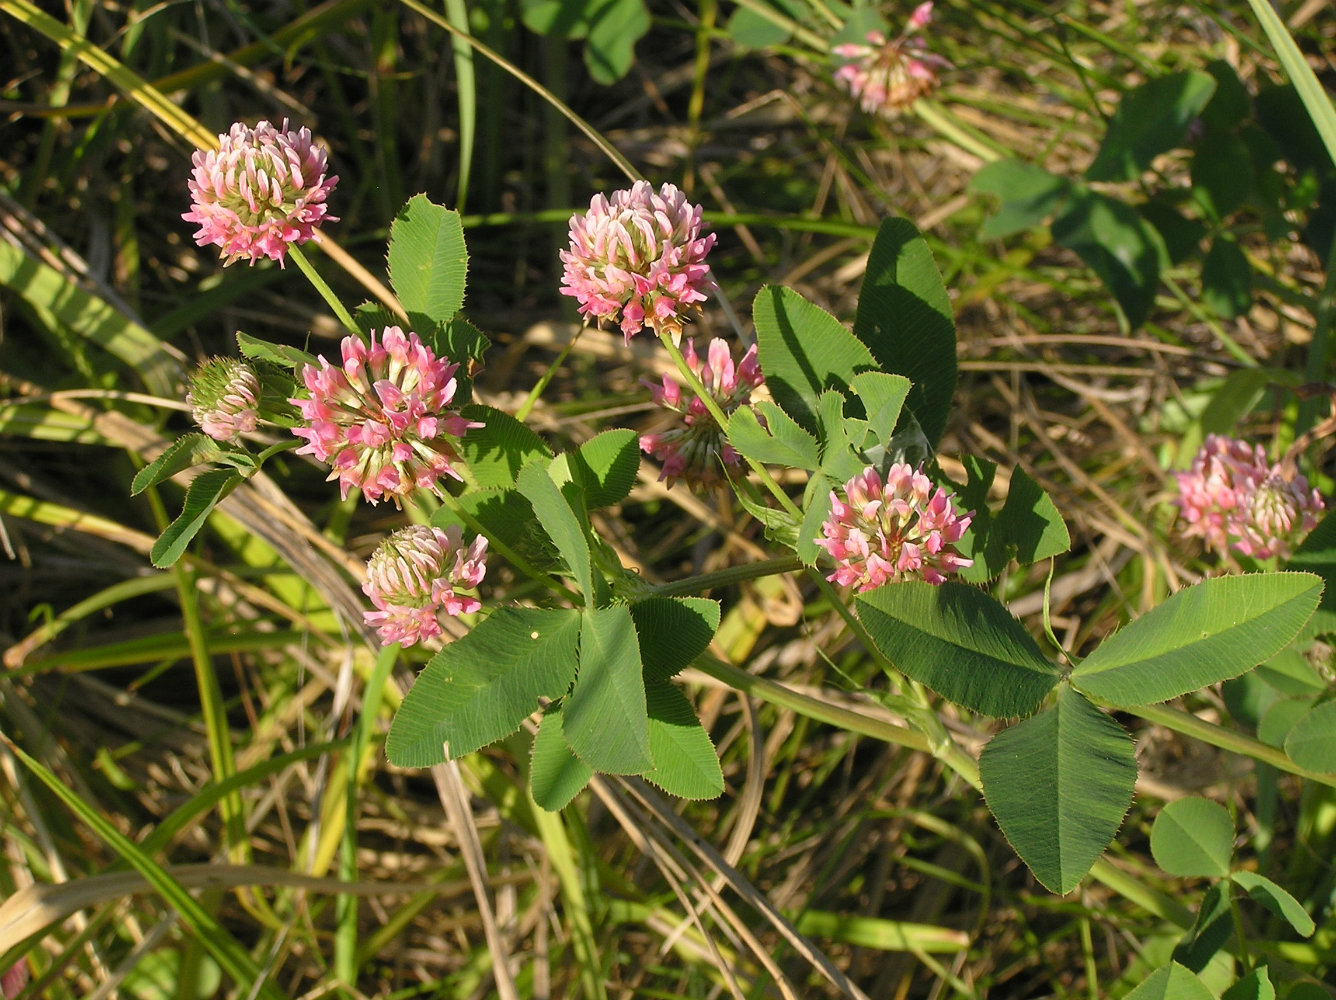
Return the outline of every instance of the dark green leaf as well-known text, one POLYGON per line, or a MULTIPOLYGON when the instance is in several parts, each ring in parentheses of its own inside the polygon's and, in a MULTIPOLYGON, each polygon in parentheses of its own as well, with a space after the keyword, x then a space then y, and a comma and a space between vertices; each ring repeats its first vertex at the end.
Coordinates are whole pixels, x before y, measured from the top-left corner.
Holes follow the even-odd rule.
POLYGON ((1312 918, 1294 896, 1270 879, 1255 872, 1241 870, 1231 873, 1230 878, 1252 898, 1285 920, 1300 936, 1309 937, 1314 933, 1316 928, 1312 918))
POLYGON ((1159 281, 1159 262, 1168 255, 1159 233, 1127 204, 1081 187, 1074 189, 1068 207, 1052 222, 1052 234, 1055 241, 1077 253, 1096 273, 1114 296, 1132 329, 1139 327, 1149 315, 1159 281))
POLYGON ((474 488, 512 487, 520 470, 526 465, 536 460, 550 458, 551 452, 541 438, 529 428, 506 412, 487 406, 469 405, 460 411, 466 419, 482 422, 483 427, 471 429, 460 442, 459 449, 464 460, 463 474, 467 483, 474 488))
MULTIPOLYGON (((530 502, 515 489, 493 489, 466 490, 457 500, 462 513, 476 521, 485 535, 498 541, 537 569, 549 572, 571 572, 535 513, 530 502)), ((474 529, 464 517, 455 515, 449 507, 442 507, 432 517, 433 525, 444 528, 453 522, 471 533, 474 529)))
MULTIPOLYGON (((853 334, 867 346, 883 372, 905 376, 913 383, 906 402, 933 448, 944 431, 957 381, 956 336, 952 309, 939 271, 925 240, 911 222, 902 218, 890 218, 882 221, 872 247, 860 292, 853 334)), ((765 368, 768 383, 771 370, 765 368)))
POLYGON ((1042 655, 1029 633, 995 599, 973 587, 951 581, 936 587, 920 580, 891 584, 858 596, 855 603, 860 620, 879 649, 902 672, 959 705, 996 717, 1014 716, 1033 711, 1058 681, 1058 669, 1042 655))
POLYGON ((831 479, 822 470, 812 474, 806 487, 804 499, 804 515, 799 527, 794 551, 806 566, 814 566, 823 550, 816 545, 816 540, 823 536, 822 524, 829 518, 832 507, 831 492, 838 490, 840 484, 831 479))
MULTIPOLYGON (((1231 986, 1221 995, 1221 1000, 1275 1000, 1276 996, 1275 988, 1270 981, 1267 966, 1261 966, 1254 969, 1231 986)), ((1295 997, 1292 992, 1289 997, 1295 997)))
POLYGON ((620 502, 626 498, 635 482, 640 462, 640 451, 636 433, 628 429, 613 429, 600 434, 582 444, 575 451, 559 457, 553 464, 553 476, 559 476, 558 467, 564 461, 574 480, 583 490, 585 510, 601 509, 620 502))
POLYGON ((999 239, 1038 227, 1061 206, 1072 190, 1071 182, 1039 167, 1015 159, 1004 159, 985 165, 972 178, 969 185, 973 190, 1002 199, 996 214, 984 222, 978 237, 985 240, 999 239))
POLYGON ((1299 718, 1284 740, 1284 748, 1288 756, 1303 768, 1322 773, 1336 773, 1336 701, 1328 701, 1317 705, 1299 718))
POLYGON ((1208 134, 1194 152, 1191 170, 1194 197, 1209 217, 1219 222, 1241 205, 1252 187, 1252 162, 1250 152, 1242 139, 1232 133, 1215 131, 1208 134))
POLYGON ((643 0, 594 0, 589 5, 589 26, 584 55, 584 60, 594 81, 609 85, 624 77, 634 63, 634 46, 649 30, 652 22, 643 0))
POLYGON ((1124 95, 1110 121, 1108 130, 1095 159, 1087 170, 1086 179, 1092 181, 1128 181, 1138 179, 1156 156, 1180 145, 1184 140, 1189 126, 1206 106, 1215 90, 1215 79, 1209 74, 1198 71, 1184 71, 1153 79, 1124 95))
POLYGON ((958 499, 958 505, 975 512, 970 531, 962 541, 970 546, 966 554, 974 559, 974 565, 960 572, 965 582, 983 582, 999 575, 1013 558, 1024 566, 1059 554, 1070 549, 1070 537, 1055 504, 1043 489, 1019 466, 1013 470, 1006 499, 1000 512, 991 515, 986 508, 987 490, 992 481, 995 467, 983 460, 970 458, 965 462, 971 481, 958 499))
POLYGON ((1168 258, 1161 261, 1161 270, 1182 262, 1197 252, 1208 231, 1208 227, 1198 219, 1185 217, 1176 208, 1162 200, 1152 200, 1138 206, 1139 214, 1159 233, 1168 258))
POLYGON ((415 328, 430 329, 451 320, 463 305, 468 259, 461 220, 458 213, 430 202, 425 195, 416 195, 405 204, 391 226, 388 253, 388 267, 392 285, 415 328))
POLYGON ((1158 703, 1244 673, 1288 645, 1314 612, 1321 592, 1321 580, 1308 573, 1267 573, 1209 579, 1178 592, 1104 641, 1072 673, 1072 682, 1085 693, 1116 705, 1132 706, 1158 703))
POLYGON ((1176 962, 1158 969, 1132 991, 1125 996, 1124 1000, 1216 1000, 1211 992, 1195 974, 1176 962))
POLYGON ((871 441, 854 442, 856 447, 865 448, 875 444, 886 444, 892 437, 911 386, 910 381, 903 376, 876 372, 866 372, 855 376, 851 383, 852 391, 863 404, 871 441))
POLYGON ((624 604, 585 609, 582 614, 578 677, 563 707, 563 730, 569 747, 593 770, 613 774, 640 774, 653 767, 642 663, 636 632, 629 610, 624 604))
POLYGON ((267 361, 289 369, 296 370, 306 365, 319 368, 319 360, 316 356, 297 348, 286 345, 270 343, 238 330, 236 337, 239 350, 245 356, 254 360, 267 361))
POLYGON ((630 611, 639 639, 646 682, 664 682, 685 668, 707 649, 720 623, 720 607, 717 601, 704 598, 679 598, 652 597, 631 603, 630 611))
POLYGON ((385 745, 388 761, 399 767, 428 767, 448 759, 455 759, 512 734, 540 705, 540 699, 556 699, 565 695, 577 673, 577 641, 580 634, 581 613, 570 609, 501 608, 436 654, 418 676, 393 719, 385 745))
POLYGON ((723 792, 724 780, 715 748, 685 696, 670 683, 648 683, 645 691, 649 716, 650 751, 655 765, 641 775, 673 796, 695 800, 715 798, 723 792))
POLYGON ((1235 241, 1223 234, 1216 237, 1202 265, 1202 293, 1204 302, 1221 317, 1234 318, 1247 312, 1252 302, 1252 269, 1244 253, 1235 241))
POLYGON ((726 23, 726 30, 734 44, 743 48, 761 49, 786 42, 790 36, 790 31, 750 8, 737 7, 726 23))
POLYGON ((741 407, 730 416, 727 432, 728 441, 739 454, 756 462, 794 468, 814 470, 820 466, 818 439, 791 419, 786 413, 773 403, 763 400, 755 403, 755 410, 751 407, 741 407), (762 427, 757 418, 758 411, 765 419, 766 426, 762 427))
POLYGON ((1230 938, 1234 931, 1228 882, 1218 881, 1212 884, 1204 894, 1192 927, 1174 951, 1172 959, 1194 972, 1201 973, 1230 938))
POLYGON ((550 812, 560 811, 587 785, 594 772, 573 754, 566 742, 562 730, 562 712, 558 707, 545 712, 534 740, 530 763, 530 789, 534 799, 540 807, 550 812))
POLYGON ((791 418, 812 434, 818 433, 817 411, 820 393, 830 388, 846 393, 853 377, 861 371, 874 370, 879 366, 868 348, 828 313, 804 299, 796 292, 780 286, 764 286, 758 294, 754 306, 754 320, 757 332, 759 360, 773 398, 791 418))
POLYGON ((228 469, 215 469, 199 473, 187 488, 181 514, 166 528, 150 549, 151 564, 160 569, 170 567, 180 558, 188 544, 204 526, 209 516, 218 503, 243 481, 242 476, 228 469))
POLYGON ((1225 807, 1208 799, 1190 796, 1167 803, 1156 817, 1151 832, 1150 846, 1155 862, 1168 874, 1183 877, 1222 877, 1229 872, 1234 845, 1235 831, 1233 821, 1225 807))
POLYGON ((551 540, 576 579, 588 604, 593 604, 593 587, 592 568, 588 542, 579 520, 566 498, 549 476, 544 462, 540 460, 526 465, 519 473, 516 483, 517 489, 530 503, 541 527, 551 540))
POLYGON ((170 445, 152 462, 137 473, 132 481, 131 495, 136 496, 145 490, 169 479, 178 473, 194 466, 218 461, 221 451, 220 444, 200 432, 191 432, 180 437, 170 445))
POLYGON ((1201 114, 1202 121, 1210 128, 1222 130, 1232 129, 1250 113, 1250 97, 1246 88, 1231 65, 1223 59, 1211 60, 1205 68, 1217 82, 1215 92, 1201 114))
POLYGON ((1315 696, 1298 698, 1286 698, 1275 700, 1264 709, 1258 725, 1258 739, 1271 746, 1283 749, 1286 738, 1297 724, 1309 711, 1315 702, 1315 696))
POLYGON ((1062 895, 1074 889, 1113 839, 1132 800, 1136 774, 1134 746, 1124 729, 1065 684, 1059 690, 1056 705, 994 736, 981 752, 979 767, 986 801, 1005 836, 1042 885, 1062 895))

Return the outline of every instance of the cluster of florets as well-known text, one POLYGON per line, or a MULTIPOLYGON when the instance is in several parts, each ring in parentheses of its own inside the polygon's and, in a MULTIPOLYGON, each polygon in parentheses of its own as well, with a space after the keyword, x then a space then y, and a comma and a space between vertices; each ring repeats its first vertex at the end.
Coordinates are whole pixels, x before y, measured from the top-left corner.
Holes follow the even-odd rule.
MULTIPOLYGON (((699 396, 685 392, 671 374, 664 374, 661 384, 645 382, 656 403, 677 415, 673 425, 667 429, 642 435, 639 440, 641 449, 662 463, 661 479, 671 487, 679 478, 695 486, 710 486, 740 465, 740 457, 725 438, 724 432, 699 396)), ((726 416, 747 403, 753 390, 764 382, 757 358, 757 348, 752 344, 735 365, 726 341, 715 337, 709 344, 705 362, 701 360, 689 341, 684 354, 688 366, 699 377, 704 388, 726 416)))
POLYGON ((324 221, 338 221, 328 214, 326 200, 339 178, 326 175, 326 150, 313 142, 310 129, 289 130, 286 118, 280 128, 262 120, 253 128, 236 122, 227 134, 220 135, 218 149, 196 151, 193 156, 194 171, 189 183, 193 206, 182 218, 200 225, 194 239, 199 246, 214 245, 221 247, 225 265, 246 257, 252 263, 263 256, 283 263, 289 245, 307 242, 324 221))
POLYGON ((835 80, 849 90, 866 112, 894 116, 937 88, 938 71, 951 65, 946 59, 928 50, 926 41, 919 33, 931 21, 933 3, 919 4, 901 35, 888 41, 884 34, 874 30, 867 34, 865 43, 847 43, 834 46, 832 52, 848 61, 835 70, 835 80))
POLYGON ((1174 473, 1180 495, 1174 499, 1186 523, 1185 535, 1203 538, 1208 546, 1223 554, 1230 548, 1253 559, 1288 558, 1292 546, 1315 526, 1325 504, 1316 489, 1310 490, 1305 476, 1268 462, 1262 445, 1253 445, 1221 435, 1208 435, 1186 472, 1174 473))
POLYGON ((971 523, 973 512, 960 514, 952 507, 952 495, 933 485, 926 475, 904 463, 892 464, 884 482, 874 467, 869 467, 843 485, 844 499, 831 491, 832 513, 822 527, 823 537, 815 541, 838 563, 835 571, 827 579, 842 586, 855 586, 860 592, 915 575, 935 585, 944 582, 946 575, 973 564, 954 547, 971 523))
POLYGON ((297 453, 308 453, 332 466, 331 479, 339 479, 343 498, 356 486, 372 504, 387 497, 400 506, 403 498, 419 487, 443 497, 439 481, 442 477, 461 478, 453 465, 460 459, 454 440, 481 423, 466 420, 449 407, 457 390, 457 364, 436 356, 413 334, 393 326, 385 328, 379 341, 373 331, 369 345, 353 335, 342 340, 342 365, 334 366, 321 356, 319 368, 306 364, 301 375, 310 396, 289 400, 298 406, 308 426, 294 428, 292 433, 308 441, 297 453))
POLYGON ((628 190, 617 191, 609 198, 597 193, 591 200, 588 212, 570 219, 569 249, 559 252, 565 269, 560 293, 576 297, 581 314, 594 320, 618 321, 627 341, 646 326, 657 334, 667 332, 679 342, 684 322, 696 312, 712 284, 709 266, 703 261, 716 240, 714 233, 701 235, 701 208, 688 202, 684 193, 666 182, 656 194, 648 182, 640 180, 628 190))
POLYGON ((486 537, 478 536, 465 548, 460 528, 453 524, 444 529, 414 524, 394 532, 376 550, 367 563, 367 579, 362 588, 376 610, 363 612, 366 625, 376 628, 383 645, 398 642, 406 646, 441 635, 440 614, 455 616, 477 612, 482 605, 475 597, 460 591, 476 591, 485 576, 486 537))
POLYGON ((193 419, 209 437, 221 442, 233 442, 241 436, 255 431, 259 414, 260 383, 255 370, 246 362, 232 358, 213 358, 199 365, 191 376, 186 402, 191 409, 193 419))

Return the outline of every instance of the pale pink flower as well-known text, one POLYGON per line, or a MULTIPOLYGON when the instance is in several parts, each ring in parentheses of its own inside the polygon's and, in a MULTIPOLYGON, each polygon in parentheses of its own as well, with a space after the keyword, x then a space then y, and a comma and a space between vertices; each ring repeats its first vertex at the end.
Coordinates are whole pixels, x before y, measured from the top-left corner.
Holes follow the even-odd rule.
POLYGON ((0 976, 0 996, 5 1000, 12 1000, 17 997, 27 984, 29 977, 27 959, 21 959, 0 976))
POLYGON ((365 624, 376 628, 383 646, 398 642, 406 646, 441 635, 440 613, 455 616, 476 612, 482 606, 476 598, 458 592, 477 589, 485 575, 486 537, 479 536, 465 549, 460 528, 455 524, 443 529, 415 524, 394 532, 373 553, 367 565, 367 579, 362 588, 377 610, 364 612, 365 624))
POLYGON ((934 486, 926 476, 903 462, 890 467, 884 484, 875 467, 870 467, 844 484, 845 501, 831 491, 832 513, 822 527, 824 537, 815 541, 838 563, 835 571, 827 579, 842 586, 856 586, 861 593, 892 581, 918 575, 931 584, 942 584, 947 574, 972 565, 973 561, 960 555, 954 544, 960 540, 972 521, 973 512, 958 514, 951 504, 952 494, 934 486))
POLYGON ((1280 463, 1269 463, 1262 445, 1253 445, 1221 435, 1208 435, 1186 472, 1174 473, 1180 495, 1173 500, 1186 522, 1185 535, 1202 538, 1209 547, 1223 554, 1230 548, 1255 559, 1288 558, 1293 544, 1313 529, 1325 505, 1317 489, 1310 490, 1306 478, 1295 472, 1287 474, 1280 463))
POLYGON ((193 419, 209 437, 221 442, 229 442, 256 429, 258 417, 258 403, 261 391, 257 373, 248 363, 235 358, 213 358, 199 365, 191 376, 185 403, 191 407, 193 419))
POLYGON ((835 71, 834 78, 855 97, 865 112, 893 116, 936 89, 939 70, 952 66, 946 59, 928 50, 926 42, 918 33, 930 23, 933 4, 929 2, 917 6, 899 37, 889 41, 880 31, 870 31, 866 37, 866 44, 846 43, 832 47, 833 54, 848 60, 835 71))
POLYGON ((458 364, 435 356, 414 333, 392 326, 384 329, 379 343, 373 331, 369 345, 353 335, 342 340, 342 365, 337 367, 320 357, 320 368, 304 365, 302 376, 310 397, 291 399, 309 425, 292 429, 294 434, 308 441, 297 453, 311 454, 333 467, 329 480, 339 479, 343 498, 355 486, 374 504, 386 496, 397 505, 416 488, 426 488, 441 497, 440 477, 461 478, 453 465, 460 457, 453 440, 482 423, 469 421, 448 407, 456 394, 458 364))
POLYGON ((329 214, 325 202, 339 178, 326 175, 326 150, 313 142, 310 129, 289 130, 286 118, 280 129, 263 120, 253 128, 236 122, 227 134, 219 135, 218 149, 197 151, 193 155, 194 170, 189 185, 193 208, 181 218, 201 225, 194 238, 199 246, 214 245, 221 247, 225 266, 245 257, 252 263, 264 256, 283 264, 288 245, 306 243, 323 222, 338 220, 329 214))
MULTIPOLYGON (((673 424, 666 430, 640 435, 640 449, 663 464, 659 480, 667 482, 669 489, 679 478, 694 486, 708 486, 718 482, 724 474, 740 465, 740 457, 725 439, 724 434, 702 400, 693 393, 686 393, 672 375, 664 373, 661 385, 644 380, 656 403, 676 414, 673 424)), ((706 359, 703 363, 689 340, 684 353, 685 362, 726 416, 747 403, 753 390, 765 381, 759 367, 756 345, 751 345, 735 365, 727 343, 716 337, 708 346, 706 359)))
POLYGON ((648 181, 639 180, 628 190, 616 191, 609 199, 600 193, 591 198, 589 212, 570 219, 569 248, 558 254, 564 265, 562 294, 577 297, 580 313, 587 318, 617 320, 627 341, 646 326, 657 334, 666 331, 679 343, 683 324, 696 311, 713 284, 705 257, 716 241, 715 233, 701 235, 701 207, 690 204, 678 188, 665 182, 656 195, 648 181))

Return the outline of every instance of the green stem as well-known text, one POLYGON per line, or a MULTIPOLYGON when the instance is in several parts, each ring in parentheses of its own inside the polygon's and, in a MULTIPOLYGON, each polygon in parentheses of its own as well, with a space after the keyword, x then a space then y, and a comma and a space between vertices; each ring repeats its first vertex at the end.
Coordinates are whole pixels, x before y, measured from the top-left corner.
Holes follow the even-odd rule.
POLYGON ((365 336, 330 287, 318 273, 298 245, 292 243, 288 248, 288 254, 297 264, 345 328, 360 338, 365 336))
POLYGON ((585 328, 582 324, 576 331, 569 342, 539 379, 515 413, 515 419, 524 422, 539 398, 574 347, 585 328))
POLYGON ((727 568, 655 586, 649 592, 654 596, 696 595, 717 587, 724 587, 749 580, 801 570, 805 565, 795 556, 784 556, 727 568))

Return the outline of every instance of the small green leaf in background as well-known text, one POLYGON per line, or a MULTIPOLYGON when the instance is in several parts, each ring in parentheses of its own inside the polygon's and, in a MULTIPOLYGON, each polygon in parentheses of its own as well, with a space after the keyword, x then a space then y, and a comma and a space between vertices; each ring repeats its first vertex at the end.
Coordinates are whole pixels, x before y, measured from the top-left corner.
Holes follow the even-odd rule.
POLYGON ((1217 314, 1226 318, 1233 318, 1247 312, 1252 302, 1252 269, 1243 251, 1231 237, 1223 234, 1217 236, 1205 258, 1202 268, 1202 300, 1217 314))
POLYGON ((1157 864, 1168 874, 1183 877, 1222 877, 1228 874, 1234 847, 1235 830, 1233 821, 1225 807, 1213 801, 1198 797, 1186 797, 1166 804, 1154 820, 1150 842, 1152 854, 1157 864))
POLYGON ((1072 191, 1072 183, 1039 167, 1014 159, 1002 159, 986 165, 978 171, 970 181, 970 187, 975 191, 1001 199, 1001 204, 996 213, 985 221, 978 236, 985 240, 1001 239, 1019 232, 1035 229, 1058 210, 1072 191))
POLYGON ((530 789, 534 799, 540 807, 550 812, 560 811, 587 785, 594 772, 586 764, 573 754, 566 742, 562 730, 562 712, 558 707, 544 713, 533 743, 530 764, 530 789))
POLYGON ((1216 1000, 1211 992, 1194 973, 1177 963, 1173 962, 1156 970, 1142 983, 1125 996, 1125 1000, 1216 1000))
POLYGON ((653 768, 642 663, 636 631, 629 610, 624 604, 585 609, 582 614, 579 650, 579 670, 575 684, 563 706, 562 726, 568 745, 591 769, 609 774, 639 774, 653 768))
POLYGON ((672 795, 695 800, 715 798, 723 793, 724 781, 716 750, 688 700, 677 688, 666 682, 648 683, 645 690, 649 720, 649 747, 655 765, 640 775, 672 795))
POLYGON ((391 225, 388 253, 388 269, 394 291, 419 333, 451 320, 463 305, 468 259, 461 220, 458 213, 433 203, 423 194, 409 199, 391 225))
POLYGON ((1270 746, 1283 748, 1287 737, 1301 719, 1307 715, 1315 701, 1313 696, 1301 698, 1284 698, 1274 701, 1264 709, 1258 724, 1258 739, 1270 746))
POLYGON ((764 286, 755 299, 753 315, 757 333, 759 360, 772 396, 785 413, 810 433, 819 433, 817 414, 820 394, 831 387, 844 394, 856 373, 878 369, 878 365, 869 349, 832 316, 791 289, 780 286, 764 286))
POLYGON ((1221 994, 1221 1000, 1275 1000, 1276 994, 1274 985, 1270 981, 1266 965, 1255 968, 1232 985, 1221 994))
POLYGON ((1249 871, 1235 871, 1230 876, 1233 882, 1248 893, 1250 897, 1286 921, 1299 934, 1304 937, 1312 936, 1316 929, 1314 921, 1300 903, 1286 890, 1270 879, 1258 873, 1249 871))
POLYGON ((1251 99, 1247 89, 1232 66, 1224 59, 1215 59, 1204 68, 1216 81, 1215 93, 1200 114, 1204 123, 1214 129, 1227 130, 1239 124, 1251 111, 1251 99))
POLYGON ((1138 179, 1155 157, 1182 144, 1190 124, 1205 108, 1215 90, 1215 80, 1210 74, 1198 71, 1182 71, 1154 79, 1124 94, 1110 121, 1108 130, 1094 160, 1086 172, 1086 179, 1092 181, 1132 181, 1138 179))
MULTIPOLYGON (((790 30, 750 8, 738 6, 725 24, 725 29, 734 44, 744 48, 760 49, 784 43, 790 38, 790 30)), ((773 0, 772 6, 784 17, 792 20, 801 16, 802 10, 788 0, 773 0)))
POLYGON ((151 548, 150 561, 157 569, 171 567, 181 556, 190 542, 204 526, 215 507, 243 481, 243 477, 229 469, 213 469, 198 474, 187 488, 181 514, 166 528, 151 548))
POLYGON ((452 760, 510 735, 539 707, 540 699, 556 699, 565 695, 578 670, 577 647, 581 622, 580 612, 570 609, 500 608, 496 610, 464 636, 446 646, 431 659, 415 681, 393 719, 386 741, 386 756, 393 765, 404 767, 429 767, 447 760, 444 747, 447 743, 452 760))
POLYGON ((1242 674, 1289 644, 1312 615, 1321 593, 1321 580, 1309 573, 1260 573, 1209 579, 1179 591, 1153 610, 1133 621, 1100 644, 1072 673, 1072 682, 1085 693, 1115 705, 1129 706, 1154 704, 1242 674))
POLYGON ((1114 721, 1065 684, 1059 690, 1056 705, 994 736, 981 752, 979 767, 985 798, 1005 837, 1041 884, 1054 893, 1065 894, 1077 886, 1115 836, 1132 800, 1136 776, 1134 746, 1128 734, 1114 721))
POLYGON ((1193 972, 1201 973, 1225 945, 1234 931, 1228 881, 1221 880, 1212 883, 1203 896, 1194 923, 1178 946, 1174 950, 1173 959, 1193 972))
MULTIPOLYGON (((882 220, 872 246, 860 290, 853 334, 868 347, 883 373, 903 375, 913 383, 906 402, 934 449, 945 428, 957 382, 956 332, 952 308, 940 273, 927 244, 915 226, 904 218, 895 217, 882 220)), ((771 373, 762 360, 768 383, 771 373)))
POLYGON ((800 426, 773 402, 762 400, 755 403, 755 410, 751 407, 741 407, 730 416, 727 431, 728 441, 739 454, 756 462, 810 470, 816 470, 821 463, 817 438, 800 426), (758 412, 767 423, 762 427, 758 419, 758 412))
POLYGON ((461 408, 461 415, 469 420, 481 422, 484 426, 471 429, 460 441, 458 447, 464 462, 461 471, 469 485, 475 488, 512 487, 521 469, 532 461, 551 458, 550 449, 535 432, 506 412, 477 404, 461 408))
POLYGON ((1207 225, 1199 219, 1186 217, 1173 205, 1168 202, 1168 197, 1161 194, 1136 207, 1143 219, 1160 235, 1167 257, 1161 260, 1161 270, 1180 263, 1199 252, 1200 245, 1209 231, 1207 225))
POLYGON ((627 74, 635 61, 635 45, 648 31, 651 26, 650 16, 643 0, 595 0, 589 4, 590 13, 589 28, 584 54, 584 60, 593 80, 606 86, 616 82, 627 74))
POLYGON ((1322 773, 1336 773, 1336 701, 1328 701, 1317 705, 1302 715, 1289 731, 1284 740, 1284 749, 1288 756, 1303 768, 1322 773))
POLYGON ((1233 133, 1214 131, 1203 138, 1194 152, 1191 171, 1193 197, 1211 219, 1218 223, 1241 205, 1251 189, 1253 166, 1251 156, 1246 143, 1233 133))
POLYGON ((1158 232, 1138 213, 1125 203, 1088 189, 1074 187, 1065 210, 1054 219, 1051 228, 1053 240, 1077 253, 1098 276, 1113 295, 1132 330, 1140 327, 1149 315, 1159 283, 1159 263, 1168 253, 1158 232))
POLYGON ((720 602, 705 598, 679 598, 651 597, 630 604, 630 612, 639 640, 646 682, 665 681, 679 673, 707 649, 721 621, 720 602))
POLYGON ((636 433, 630 429, 619 428, 602 432, 579 446, 575 451, 558 457, 552 464, 551 473, 554 479, 560 479, 560 468, 564 464, 573 480, 582 489, 584 508, 588 510, 606 508, 624 500, 635 483, 641 456, 636 433))
POLYGON ((587 539, 575 512, 549 475, 544 462, 540 460, 532 462, 521 470, 516 481, 517 490, 529 501, 542 528, 551 539, 575 578, 588 604, 593 602, 593 583, 591 559, 587 539))
POLYGON ((1059 669, 1044 657, 1026 629, 993 598, 974 587, 948 581, 936 587, 920 580, 890 584, 857 596, 855 603, 858 615, 878 648, 899 670, 957 704, 994 717, 1017 716, 1034 710, 1058 681, 1059 669))

